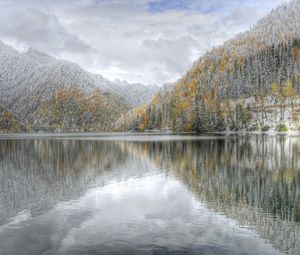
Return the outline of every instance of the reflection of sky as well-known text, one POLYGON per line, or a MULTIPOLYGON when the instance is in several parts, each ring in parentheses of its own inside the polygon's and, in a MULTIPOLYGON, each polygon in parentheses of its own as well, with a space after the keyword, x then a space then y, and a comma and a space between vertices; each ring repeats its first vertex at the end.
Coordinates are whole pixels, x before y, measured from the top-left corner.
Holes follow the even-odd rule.
POLYGON ((132 254, 150 254, 155 250, 159 255, 168 251, 180 251, 189 254, 237 254, 245 253, 250 254, 277 254, 272 247, 253 235, 250 231, 238 227, 235 222, 225 217, 211 212, 198 202, 190 191, 179 182, 170 177, 166 177, 160 174, 155 174, 119 182, 114 182, 102 188, 92 189, 78 200, 58 204, 53 210, 33 218, 27 211, 19 215, 10 224, 0 227, 0 239, 1 255, 12 254, 58 254, 90 254, 106 254, 110 253, 121 254, 125 252, 132 254))

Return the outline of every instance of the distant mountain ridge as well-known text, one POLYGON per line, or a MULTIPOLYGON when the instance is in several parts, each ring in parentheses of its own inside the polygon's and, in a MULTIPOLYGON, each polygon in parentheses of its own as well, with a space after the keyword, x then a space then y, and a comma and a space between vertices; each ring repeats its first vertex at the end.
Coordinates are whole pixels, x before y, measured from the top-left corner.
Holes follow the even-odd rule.
POLYGON ((145 85, 138 83, 133 83, 131 84, 126 81, 124 81, 116 80, 116 81, 110 84, 110 88, 111 88, 122 96, 129 102, 131 106, 137 107, 151 102, 152 98, 157 94, 157 92, 161 90, 160 86, 154 85, 145 85))
MULTIPOLYGON (((115 80, 117 81, 111 81, 99 74, 95 74, 91 73, 81 70, 87 74, 85 79, 90 83, 94 83, 97 87, 101 88, 105 92, 112 92, 118 94, 124 98, 131 106, 136 107, 150 102, 152 98, 160 89, 160 87, 156 85, 146 85, 139 83, 129 83, 126 81, 115 80), (91 76, 88 78, 86 77, 91 76)), ((51 65, 55 63, 58 64, 62 62, 68 63, 71 67, 72 64, 74 69, 76 67, 82 69, 79 65, 71 62, 56 59, 44 53, 37 51, 32 48, 28 48, 30 49, 23 55, 25 55, 41 65, 51 65)))

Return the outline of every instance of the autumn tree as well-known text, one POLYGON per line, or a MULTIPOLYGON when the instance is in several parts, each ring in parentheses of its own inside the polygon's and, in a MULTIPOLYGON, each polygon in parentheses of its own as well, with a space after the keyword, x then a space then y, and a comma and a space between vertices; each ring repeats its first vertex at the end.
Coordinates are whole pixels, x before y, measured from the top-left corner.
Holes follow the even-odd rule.
POLYGON ((290 103, 292 110, 292 116, 294 120, 294 100, 296 99, 297 95, 297 93, 294 87, 293 86, 292 82, 289 80, 288 80, 283 88, 282 93, 285 100, 287 100, 286 99, 290 101, 290 103))

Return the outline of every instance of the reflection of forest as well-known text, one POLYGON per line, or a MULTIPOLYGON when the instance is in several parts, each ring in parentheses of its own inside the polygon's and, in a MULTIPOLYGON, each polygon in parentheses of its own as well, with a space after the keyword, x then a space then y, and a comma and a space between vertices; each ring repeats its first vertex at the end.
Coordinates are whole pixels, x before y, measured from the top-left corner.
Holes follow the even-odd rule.
POLYGON ((22 210, 29 209, 33 215, 49 208, 61 201, 66 201, 80 197, 92 185, 104 185, 117 178, 126 178, 146 173, 155 167, 175 176, 188 186, 208 208, 226 215, 236 220, 241 225, 249 227, 256 231, 260 236, 268 240, 279 250, 297 254, 300 250, 300 140, 296 138, 270 138, 266 137, 238 138, 229 138, 177 141, 110 141, 42 140, 0 140, 0 224, 22 210))
POLYGON ((133 176, 138 176, 150 171, 150 162, 144 159, 141 161, 139 156, 131 153, 131 145, 128 150, 128 144, 120 141, 95 141, 73 140, 0 140, 0 225, 19 212, 23 210, 30 210, 33 215, 44 211, 50 208, 60 201, 67 201, 73 199, 77 199, 93 186, 101 187, 109 183, 113 180, 122 179, 126 179, 133 176))
MULTIPOLYGON (((95 184, 97 176, 102 175, 108 172, 108 175, 115 165, 122 163, 126 160, 125 152, 121 152, 117 143, 107 142, 59 140, 0 140, 0 223, 22 210, 29 209, 34 213, 46 210, 60 201, 65 200, 76 199, 88 189, 91 185, 95 184)), ((108 183, 109 176, 101 180, 102 184, 108 183)))
POLYGON ((282 251, 299 254, 300 252, 300 140, 296 138, 280 138, 255 137, 251 138, 233 138, 214 140, 190 141, 177 141, 134 144, 134 150, 143 154, 147 151, 148 155, 158 167, 168 172, 172 172, 192 190, 207 207, 237 220, 239 224, 252 228, 262 237, 272 242, 274 246, 282 251))

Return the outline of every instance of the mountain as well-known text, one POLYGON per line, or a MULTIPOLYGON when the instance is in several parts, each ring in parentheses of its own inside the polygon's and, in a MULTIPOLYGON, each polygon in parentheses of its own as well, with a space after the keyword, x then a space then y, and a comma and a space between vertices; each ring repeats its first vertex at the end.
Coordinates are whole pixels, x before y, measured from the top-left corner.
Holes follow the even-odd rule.
POLYGON ((151 97, 155 94, 158 89, 157 87, 148 87, 144 85, 137 85, 113 83, 100 75, 90 73, 82 69, 79 65, 67 61, 59 60, 48 55, 31 49, 24 53, 20 53, 13 48, 0 41, 0 103, 5 109, 14 114, 18 120, 27 125, 29 130, 41 131, 107 131, 111 130, 111 125, 119 118, 121 114, 127 111, 133 106, 150 102, 151 97))
POLYGON ((0 43, 0 104, 12 113, 28 127, 28 130, 43 131, 106 131, 111 129, 111 124, 124 112, 130 108, 123 98, 112 91, 107 89, 89 73, 85 71, 78 65, 67 61, 62 61, 32 50, 22 54, 7 45, 0 43))
POLYGON ((265 131, 271 129, 282 131, 289 129, 299 129, 300 111, 299 107, 300 77, 300 0, 293 0, 279 6, 263 18, 250 30, 240 34, 202 56, 178 82, 173 88, 157 94, 147 106, 137 108, 122 116, 115 125, 118 130, 131 130, 160 129, 176 131, 192 131, 196 132, 240 130, 261 130, 265 131))
MULTIPOLYGON (((94 74, 86 72, 82 70, 76 70, 77 73, 82 73, 79 82, 86 82, 102 89, 103 91, 117 94, 125 99, 125 100, 130 106, 135 107, 151 102, 152 97, 159 91, 160 87, 156 85, 146 85, 138 83, 128 83, 127 81, 123 81, 117 80, 113 82, 98 74, 94 74)), ((46 65, 52 64, 54 62, 58 63, 62 62, 46 54, 41 53, 31 48, 24 54, 36 62, 46 65)), ((62 61, 69 64, 71 69, 81 68, 77 65, 69 62, 62 61)), ((78 79, 78 77, 73 77, 74 80, 78 79)), ((68 79, 72 79, 70 74, 68 79)), ((56 78, 61 78, 60 76, 56 78)), ((66 79, 66 77, 63 78, 66 79)))
POLYGON ((126 81, 124 81, 116 80, 116 81, 110 84, 110 89, 111 88, 122 96, 131 106, 136 107, 146 104, 151 102, 152 98, 157 94, 160 89, 160 87, 156 85, 146 85, 138 83, 135 83, 131 84, 126 81))

